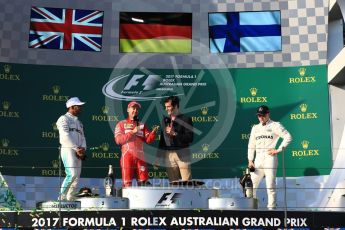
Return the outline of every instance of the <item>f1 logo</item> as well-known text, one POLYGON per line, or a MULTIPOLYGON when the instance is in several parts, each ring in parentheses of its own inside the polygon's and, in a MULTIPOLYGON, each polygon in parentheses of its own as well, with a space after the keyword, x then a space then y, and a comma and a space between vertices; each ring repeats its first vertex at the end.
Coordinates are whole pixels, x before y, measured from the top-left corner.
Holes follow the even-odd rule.
MULTIPOLYGON (((143 90, 151 90, 155 88, 156 84, 160 82, 161 80, 160 76, 158 75, 148 75, 146 79, 142 84, 142 86, 144 86, 143 90)), ((129 90, 133 87, 138 85, 140 83, 140 79, 141 79, 146 76, 144 75, 133 75, 131 79, 128 82, 124 88, 124 90, 129 90)))
POLYGON ((158 202, 157 201, 156 207, 159 206, 169 206, 169 205, 177 203, 177 201, 181 196, 181 194, 179 193, 164 193, 158 202))

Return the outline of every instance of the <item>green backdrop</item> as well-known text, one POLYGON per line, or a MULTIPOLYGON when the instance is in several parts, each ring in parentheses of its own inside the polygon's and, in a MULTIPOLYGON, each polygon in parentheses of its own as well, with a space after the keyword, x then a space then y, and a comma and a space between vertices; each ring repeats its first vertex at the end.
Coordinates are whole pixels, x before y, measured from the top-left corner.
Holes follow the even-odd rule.
MULTIPOLYGON (((104 177, 107 171, 108 164, 113 164, 119 177, 119 168, 120 148, 114 144, 113 130, 117 121, 125 118, 127 101, 134 97, 143 105, 139 117, 151 127, 160 124, 164 112, 161 102, 162 98, 168 95, 179 95, 181 99, 181 110, 193 119, 195 130, 195 139, 191 147, 193 160, 193 178, 224 178, 240 176, 241 170, 247 163, 247 146, 251 126, 258 122, 255 115, 256 107, 266 103, 271 109, 271 118, 282 123, 292 133, 293 141, 285 152, 286 170, 287 176, 326 175, 330 173, 331 163, 329 108, 326 65, 296 67, 229 69, 180 70, 166 69, 109 69, 0 63, 0 140, 1 172, 5 175, 48 176, 59 176, 58 147, 58 134, 55 123, 59 116, 66 112, 65 103, 68 97, 75 96, 86 102, 80 119, 84 124, 88 148, 88 158, 83 164, 82 177, 104 177)), ((147 162, 153 163, 159 138, 152 145, 145 145, 147 162)), ((161 178, 167 177, 163 166, 156 170, 150 167, 150 177, 161 178)), ((282 171, 280 167, 278 176, 282 171)))

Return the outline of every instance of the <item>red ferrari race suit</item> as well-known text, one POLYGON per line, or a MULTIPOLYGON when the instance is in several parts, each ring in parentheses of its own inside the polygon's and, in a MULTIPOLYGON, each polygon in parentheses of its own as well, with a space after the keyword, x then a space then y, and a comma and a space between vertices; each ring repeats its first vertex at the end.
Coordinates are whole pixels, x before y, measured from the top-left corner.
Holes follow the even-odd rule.
POLYGON ((121 166, 123 186, 126 187, 132 185, 132 180, 135 175, 138 182, 144 182, 148 180, 148 172, 147 165, 144 158, 143 142, 150 143, 154 141, 155 137, 155 132, 150 132, 146 125, 142 123, 138 123, 139 129, 137 133, 133 135, 132 130, 137 126, 137 122, 132 120, 126 119, 128 120, 123 120, 118 123, 115 128, 115 142, 119 145, 121 145, 121 150, 122 154, 121 159, 121 166))

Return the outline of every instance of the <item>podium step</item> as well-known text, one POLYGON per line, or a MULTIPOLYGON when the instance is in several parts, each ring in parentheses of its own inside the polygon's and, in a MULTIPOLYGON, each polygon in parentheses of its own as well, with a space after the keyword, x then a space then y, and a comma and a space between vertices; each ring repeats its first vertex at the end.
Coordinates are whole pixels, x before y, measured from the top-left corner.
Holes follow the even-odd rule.
POLYGON ((43 202, 38 202, 36 206, 38 207, 36 208, 45 211, 59 211, 59 210, 63 211, 76 210, 80 210, 81 208, 81 202, 79 201, 47 201, 43 202))
POLYGON ((103 210, 114 209, 128 209, 129 207, 129 202, 128 198, 116 197, 82 197, 84 198, 79 198, 76 200, 81 202, 81 209, 84 210, 95 210, 99 209, 103 210))
POLYGON ((237 197, 231 198, 213 197, 208 200, 209 204, 209 209, 214 209, 212 210, 220 209, 224 210, 222 209, 244 210, 257 209, 258 207, 258 203, 257 199, 253 198, 237 197))

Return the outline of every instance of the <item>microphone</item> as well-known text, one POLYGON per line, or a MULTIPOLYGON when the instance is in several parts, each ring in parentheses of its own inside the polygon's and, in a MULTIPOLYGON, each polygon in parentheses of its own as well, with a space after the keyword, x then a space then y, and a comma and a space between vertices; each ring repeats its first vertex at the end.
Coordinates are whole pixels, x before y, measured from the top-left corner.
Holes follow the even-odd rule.
POLYGON ((171 122, 171 118, 169 117, 164 117, 164 120, 163 118, 165 125, 165 126, 169 126, 171 122))
POLYGON ((139 126, 139 119, 137 115, 136 114, 133 118, 133 121, 135 121, 137 126, 139 126))

